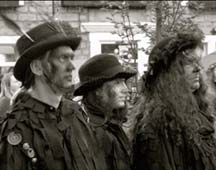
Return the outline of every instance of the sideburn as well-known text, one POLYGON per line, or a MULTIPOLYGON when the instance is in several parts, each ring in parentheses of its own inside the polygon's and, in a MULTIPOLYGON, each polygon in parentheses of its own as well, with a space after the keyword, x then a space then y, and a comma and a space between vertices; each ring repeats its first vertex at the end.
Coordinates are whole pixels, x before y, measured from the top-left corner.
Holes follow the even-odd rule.
POLYGON ((52 58, 52 53, 53 52, 49 51, 45 54, 45 58, 42 60, 41 64, 42 62, 42 66, 45 72, 46 76, 48 76, 53 82, 53 79, 52 79, 57 71, 57 67, 54 65, 52 61, 53 61, 52 58))

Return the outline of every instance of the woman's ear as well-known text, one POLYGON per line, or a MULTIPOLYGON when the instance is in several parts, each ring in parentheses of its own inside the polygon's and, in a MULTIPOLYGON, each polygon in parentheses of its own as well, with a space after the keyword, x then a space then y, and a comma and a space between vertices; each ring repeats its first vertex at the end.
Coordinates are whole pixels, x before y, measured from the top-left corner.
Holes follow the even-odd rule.
POLYGON ((30 64, 31 71, 36 75, 41 76, 43 74, 43 70, 42 66, 41 61, 36 59, 37 60, 33 60, 30 64))

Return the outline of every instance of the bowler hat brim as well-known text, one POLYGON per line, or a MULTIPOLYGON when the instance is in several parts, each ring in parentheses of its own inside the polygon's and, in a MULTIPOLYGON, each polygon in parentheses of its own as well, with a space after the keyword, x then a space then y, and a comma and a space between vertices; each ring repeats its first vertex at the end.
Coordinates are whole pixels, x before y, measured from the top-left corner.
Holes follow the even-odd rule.
POLYGON ((66 45, 64 46, 69 46, 74 50, 76 50, 80 43, 81 39, 80 37, 68 36, 62 36, 62 34, 58 34, 53 36, 52 36, 47 39, 42 40, 41 42, 34 45, 33 45, 21 54, 15 65, 14 70, 14 75, 16 79, 22 82, 25 77, 24 75, 31 61, 39 57, 47 51, 52 49, 56 47, 66 45))
POLYGON ((120 72, 110 77, 103 77, 97 78, 93 80, 87 82, 79 83, 75 86, 74 96, 82 96, 86 94, 90 91, 94 90, 102 86, 104 82, 110 81, 117 78, 125 78, 126 80, 130 78, 131 77, 136 75, 136 72, 126 71, 122 72, 120 72))

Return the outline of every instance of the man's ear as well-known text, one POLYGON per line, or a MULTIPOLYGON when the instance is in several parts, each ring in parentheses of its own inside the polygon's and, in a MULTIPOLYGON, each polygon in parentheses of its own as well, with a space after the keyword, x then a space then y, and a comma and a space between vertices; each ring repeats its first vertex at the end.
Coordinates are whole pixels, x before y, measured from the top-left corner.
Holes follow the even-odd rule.
POLYGON ((42 65, 40 60, 33 60, 30 64, 31 71, 36 75, 41 76, 43 74, 43 70, 42 65))

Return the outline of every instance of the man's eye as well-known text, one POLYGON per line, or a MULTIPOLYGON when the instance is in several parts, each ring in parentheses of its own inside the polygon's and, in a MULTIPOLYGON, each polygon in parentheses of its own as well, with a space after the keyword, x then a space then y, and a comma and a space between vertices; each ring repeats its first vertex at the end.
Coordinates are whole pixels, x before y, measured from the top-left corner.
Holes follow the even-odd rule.
POLYGON ((60 56, 59 59, 61 62, 65 62, 67 60, 67 56, 60 56))
POLYGON ((116 84, 120 84, 126 81, 123 79, 117 79, 116 82, 116 84))
POLYGON ((64 56, 60 56, 59 59, 61 62, 64 62, 69 60, 73 60, 74 58, 74 56, 70 55, 72 56, 68 56, 62 55, 64 56))

